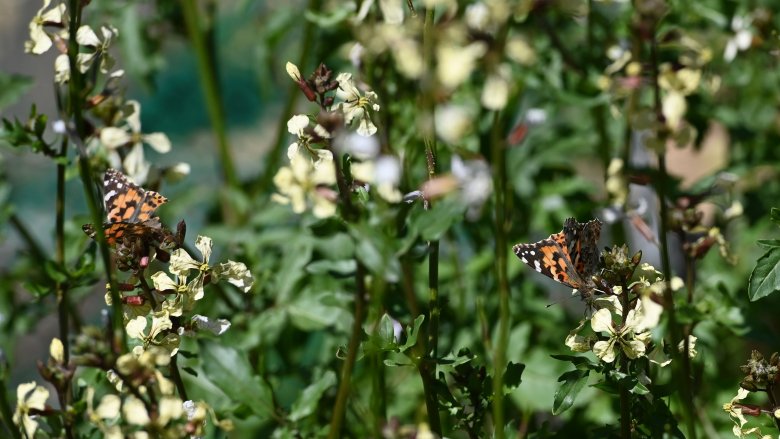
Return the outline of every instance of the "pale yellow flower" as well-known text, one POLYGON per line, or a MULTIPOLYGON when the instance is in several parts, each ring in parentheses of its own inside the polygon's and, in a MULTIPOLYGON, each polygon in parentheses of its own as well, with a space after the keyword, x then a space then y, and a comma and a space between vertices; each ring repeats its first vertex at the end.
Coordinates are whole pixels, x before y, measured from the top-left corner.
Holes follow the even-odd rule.
POLYGON ((311 159, 296 152, 290 160, 290 165, 279 169, 273 180, 279 193, 272 195, 272 200, 281 204, 291 204, 294 213, 300 214, 310 208, 315 216, 319 218, 326 218, 336 213, 336 205, 332 198, 326 196, 328 188, 336 183, 336 178, 332 155, 328 157, 322 155, 320 163, 315 166, 311 159))
POLYGON ((583 336, 578 334, 585 325, 586 320, 582 320, 576 328, 569 333, 565 340, 565 345, 575 352, 587 352, 591 350, 591 346, 594 341, 593 337, 589 336, 583 336))
POLYGON ((144 158, 143 144, 147 144, 160 153, 168 153, 171 148, 171 143, 168 137, 162 133, 143 134, 141 130, 140 105, 137 101, 131 100, 127 102, 130 111, 125 120, 126 124, 125 128, 113 127, 105 127, 100 130, 100 141, 111 151, 115 151, 120 147, 130 145, 130 150, 121 162, 128 176, 137 184, 143 184, 147 178, 150 165, 144 158))
POLYGON ((525 38, 520 36, 512 36, 507 41, 505 50, 507 56, 510 60, 514 61, 521 65, 526 66, 533 65, 536 61, 537 57, 535 51, 525 38))
POLYGON ((34 382, 20 384, 17 388, 17 403, 16 410, 13 416, 13 422, 18 426, 22 427, 27 437, 33 438, 38 426, 37 415, 31 415, 29 411, 34 410, 41 411, 45 409, 46 402, 49 396, 49 391, 45 388, 34 382))
POLYGON ((298 68, 296 65, 290 62, 286 62, 286 70, 288 74, 291 78, 297 82, 299 82, 302 78, 302 77, 298 68))
POLYGON ((86 402, 87 406, 86 411, 90 423, 96 426, 103 433, 103 437, 109 439, 120 439, 124 437, 119 425, 109 425, 106 421, 114 422, 120 414, 121 404, 121 400, 118 395, 108 394, 103 396, 97 408, 93 410, 93 402, 95 391, 93 387, 88 387, 86 393, 86 402))
POLYGON ((180 419, 185 413, 183 407, 183 403, 180 398, 173 396, 165 396, 160 399, 159 406, 159 414, 156 423, 160 426, 165 426, 172 420, 180 419))
POLYGON ((402 199, 402 195, 397 186, 399 182, 401 170, 399 161, 394 157, 388 156, 381 156, 374 160, 368 160, 354 163, 351 168, 352 175, 356 180, 372 185, 376 185, 376 193, 387 202, 392 203, 399 203, 402 199))
MULTIPOLYGON (((192 317, 191 321, 194 327, 198 329, 208 331, 215 335, 221 335, 227 331, 230 328, 231 324, 227 319, 211 319, 205 316, 196 314, 192 317)), ((190 332, 194 334, 194 331, 190 332)))
POLYGON ((496 111, 502 110, 507 104, 510 92, 510 72, 508 66, 502 66, 495 71, 491 73, 486 80, 482 91, 481 102, 486 109, 496 111))
POLYGON ((136 317, 128 322, 125 327, 127 335, 132 338, 138 339, 144 342, 144 346, 155 343, 157 336, 166 331, 172 328, 172 323, 167 312, 153 314, 151 325, 148 332, 145 331, 148 323, 147 318, 143 316, 136 317))
POLYGON ((214 276, 214 281, 218 281, 224 279, 229 283, 235 286, 245 293, 250 291, 254 283, 254 279, 250 271, 243 262, 239 262, 228 260, 228 262, 215 265, 212 271, 212 275, 214 276))
POLYGON ((123 419, 130 424, 142 426, 148 425, 150 421, 150 417, 142 401, 132 395, 128 395, 125 399, 124 403, 122 407, 123 419))
POLYGON ((376 133, 377 129, 371 119, 371 111, 379 111, 380 107, 377 101, 378 97, 374 91, 368 91, 362 94, 355 84, 350 73, 342 73, 337 76, 336 81, 340 84, 336 92, 336 97, 339 101, 335 107, 344 113, 345 122, 348 126, 354 120, 359 120, 359 125, 357 129, 357 133, 364 136, 370 136, 376 133))
POLYGON ((739 51, 744 51, 751 47, 753 39, 753 32, 751 28, 752 20, 750 17, 736 15, 732 18, 731 27, 734 35, 729 39, 725 48, 723 57, 726 62, 731 62, 736 56, 739 51))
POLYGON ((485 43, 481 42, 474 42, 466 46, 462 46, 455 44, 443 44, 438 46, 437 51, 437 76, 442 85, 449 89, 453 89, 467 80, 476 66, 477 62, 487 51, 487 47, 485 43))
POLYGON ((48 10, 51 0, 44 0, 43 5, 38 11, 29 24, 29 28, 30 40, 25 42, 25 52, 38 55, 46 52, 53 46, 52 37, 44 30, 44 26, 49 25, 60 25, 61 29, 57 34, 63 39, 67 38, 67 24, 66 7, 64 3, 60 3, 55 7, 48 10))
POLYGON ((64 360, 64 348, 63 344, 61 340, 57 338, 53 338, 50 344, 50 348, 49 350, 51 358, 57 363, 61 364, 64 360))
POLYGON ((753 429, 743 430, 744 425, 748 422, 744 415, 742 413, 742 407, 735 404, 747 397, 750 392, 747 390, 740 387, 738 390, 737 394, 730 402, 723 405, 723 409, 727 412, 732 420, 735 424, 732 431, 738 437, 745 437, 745 435, 753 432, 753 429))
MULTIPOLYGON (((309 124, 309 118, 305 115, 294 115, 287 123, 288 132, 297 136, 297 141, 289 145, 287 153, 288 159, 292 159, 292 157, 298 154, 309 154, 314 162, 315 167, 319 166, 322 162, 332 160, 332 154, 329 150, 323 149, 316 149, 311 146, 314 139, 307 131, 309 124)), ((314 128, 316 135, 326 139, 331 137, 325 128, 318 124, 314 128)))
POLYGON ((455 104, 448 103, 436 107, 434 115, 436 135, 450 145, 459 145, 467 135, 472 131, 473 125, 473 116, 468 107, 455 104))
POLYGON ((649 333, 641 333, 637 334, 637 326, 638 322, 635 310, 629 310, 625 323, 618 329, 612 321, 612 314, 608 309, 604 308, 595 312, 591 320, 591 326, 594 332, 599 333, 606 332, 609 338, 606 340, 597 341, 593 346, 593 351, 596 356, 606 363, 610 363, 616 359, 616 347, 620 348, 628 358, 635 359, 645 355, 645 345, 649 340, 649 333))
POLYGON ((109 52, 113 37, 118 35, 117 29, 111 26, 101 26, 101 32, 103 39, 101 40, 89 26, 83 25, 77 31, 76 39, 79 44, 92 50, 78 53, 77 58, 77 63, 79 70, 83 73, 87 71, 96 59, 100 59, 100 72, 107 73, 113 67, 114 61, 109 52))

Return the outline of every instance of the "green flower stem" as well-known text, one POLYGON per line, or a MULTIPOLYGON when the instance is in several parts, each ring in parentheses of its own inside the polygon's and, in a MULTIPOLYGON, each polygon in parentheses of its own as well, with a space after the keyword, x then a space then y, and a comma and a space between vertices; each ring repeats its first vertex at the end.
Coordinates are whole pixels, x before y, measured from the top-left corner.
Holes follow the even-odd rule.
POLYGON ((373 435, 378 438, 382 436, 382 427, 386 424, 387 404, 387 389, 386 384, 385 369, 383 361, 384 354, 377 354, 370 357, 372 373, 372 389, 370 397, 370 401, 371 411, 373 415, 373 435))
POLYGON ((499 298, 499 314, 498 339, 496 344, 493 362, 494 366, 493 393, 493 412, 494 434, 497 439, 504 439, 504 372, 506 361, 506 350, 510 323, 509 306, 509 287, 507 271, 507 251, 509 247, 507 240, 507 199, 508 187, 505 157, 505 143, 502 136, 503 128, 499 112, 494 112, 490 141, 491 145, 491 160, 493 169, 495 192, 494 212, 495 228, 496 273, 499 298))
MULTIPOLYGON (((339 387, 330 425, 330 430, 328 436, 329 439, 335 439, 341 437, 341 430, 346 409, 346 405, 351 385, 351 377, 360 343, 362 331, 362 325, 366 309, 365 292, 366 294, 365 279, 365 269, 362 263, 356 260, 357 264, 355 277, 356 285, 354 317, 351 334, 346 357, 341 370, 339 387)), ((349 193, 345 194, 348 198, 349 193)))
MULTIPOLYGON (((669 228, 668 222, 669 218, 666 193, 668 177, 666 166, 665 153, 662 149, 657 152, 658 167, 660 182, 656 187, 660 205, 660 217, 661 229, 659 235, 661 246, 662 268, 666 285, 664 292, 665 310, 668 314, 671 342, 671 350, 673 359, 680 362, 682 368, 675 368, 675 377, 681 391, 681 401, 688 438, 695 439, 696 435, 694 406, 690 383, 690 365, 689 356, 678 353, 677 346, 682 339, 681 329, 677 321, 673 294, 671 288, 671 278, 672 274, 667 235, 669 228)), ((654 91, 654 105, 657 121, 660 127, 664 127, 665 120, 662 111, 661 91, 659 81, 659 63, 656 37, 654 32, 650 43, 652 76, 654 91)), ((664 149, 666 137, 665 128, 659 128, 659 143, 664 149)))
MULTIPOLYGON (((774 387, 771 383, 766 390, 771 407, 778 407, 777 400, 774 395, 774 387)), ((776 428, 780 431, 780 419, 774 416, 771 416, 775 424, 776 428)))
MULTIPOLYGON (((58 266, 64 269, 65 265, 65 234, 64 230, 65 214, 65 177, 66 167, 64 161, 60 160, 57 164, 55 215, 55 259, 58 266)), ((68 288, 65 282, 57 281, 55 285, 55 291, 58 309, 59 338, 63 345, 63 364, 67 365, 70 359, 69 352, 69 311, 68 288)), ((63 411, 67 411, 72 402, 71 379, 66 379, 62 386, 56 386, 59 402, 63 411)), ((74 438, 73 425, 74 418, 70 416, 63 416, 63 424, 66 438, 74 438)), ((62 140, 59 158, 63 159, 67 158, 68 144, 67 136, 62 140)))
MULTIPOLYGON (((619 382, 619 389, 620 418, 621 432, 621 438, 626 439, 631 439, 631 405, 629 387, 623 382, 619 382)), ((629 290, 623 281, 622 289, 622 293, 619 297, 622 306, 621 327, 624 326, 630 309, 630 302, 628 299, 629 290)), ((619 367, 621 372, 626 375, 629 373, 628 368, 629 359, 623 351, 619 355, 619 367)), ((615 349, 621 349, 617 345, 615 349)))
MULTIPOLYGON (((361 261, 355 256, 356 267, 355 276, 355 298, 354 319, 346 356, 341 370, 340 381, 335 406, 332 414, 328 438, 333 439, 341 437, 341 430, 346 410, 346 406, 351 386, 351 378, 362 336, 362 327, 366 312, 366 299, 365 268, 361 261)), ((351 222, 358 219, 358 214, 352 202, 352 192, 347 184, 343 172, 339 155, 330 148, 332 154, 340 200, 342 204, 342 215, 346 221, 351 222)))
MULTIPOLYGON (((620 420, 621 432, 621 438, 626 439, 630 439, 631 437, 630 393, 627 384, 621 383, 619 385, 620 420)), ((621 362, 620 369, 624 374, 628 374, 628 359, 623 355, 621 355, 621 362)))
POLYGON ((6 429, 12 439, 21 439, 20 429, 16 427, 13 421, 13 412, 10 404, 8 400, 6 391, 9 387, 6 381, 6 370, 5 365, 0 365, 3 370, 0 370, 0 389, 4 389, 0 394, 0 421, 1 419, 0 425, 4 428, 0 429, 0 433, 6 433, 6 429))
MULTIPOLYGON (((440 315, 438 270, 439 256, 439 240, 429 241, 428 270, 428 286, 429 316, 426 334, 422 339, 424 351, 418 368, 423 384, 429 424, 432 432, 441 437, 442 431, 438 408, 438 400, 435 387, 438 352, 438 332, 440 315)), ((428 179, 435 178, 437 166, 437 159, 434 117, 435 106, 433 85, 434 79, 432 74, 435 45, 434 8, 428 8, 425 12, 425 17, 423 35, 423 51, 424 61, 427 68, 427 73, 423 80, 423 111, 427 121, 427 125, 423 131, 428 179)), ((431 207, 430 201, 426 199, 426 209, 431 207)))
POLYGON ((75 39, 78 29, 81 25, 82 5, 81 0, 70 0, 68 7, 70 19, 69 28, 69 33, 72 37, 68 40, 68 55, 70 71, 70 79, 68 83, 68 95, 66 111, 67 115, 64 119, 72 121, 75 131, 69 131, 70 140, 78 147, 80 155, 79 163, 79 172, 87 204, 92 220, 95 225, 96 236, 108 282, 112 304, 111 325, 114 333, 112 339, 120 341, 123 350, 128 346, 122 318, 122 305, 117 287, 116 277, 112 268, 111 257, 102 225, 103 221, 102 209, 99 205, 92 180, 88 157, 86 155, 86 146, 83 141, 86 136, 86 126, 84 118, 82 105, 87 93, 84 89, 83 77, 78 68, 77 57, 79 50, 78 44, 75 39))
MULTIPOLYGON (((60 161, 57 165, 57 183, 55 207, 56 214, 55 225, 55 256, 57 264, 61 267, 65 267, 65 238, 64 227, 65 217, 64 213, 65 207, 65 164, 60 161)), ((62 282, 57 282, 55 288, 58 306, 59 320, 59 335, 64 347, 64 362, 66 365, 69 361, 69 339, 68 335, 69 325, 69 319, 67 289, 62 282)), ((63 138, 60 154, 60 158, 64 158, 67 156, 68 144, 67 138, 63 138)))
POLYGON ((221 103, 214 53, 208 50, 208 45, 201 26, 198 7, 196 0, 182 0, 181 3, 184 19, 191 43, 196 54, 199 74, 208 112, 212 127, 215 133, 222 174, 225 183, 232 188, 238 188, 239 182, 231 154, 231 149, 228 141, 223 104, 221 103))
MULTIPOLYGON (((286 101, 279 117, 275 133, 275 137, 272 150, 265 157, 265 169, 254 188, 254 193, 259 194, 264 194, 269 192, 268 188, 272 183, 275 172, 279 166, 279 161, 286 146, 285 140, 287 137, 287 122, 292 114, 295 103, 299 95, 300 91, 297 84, 288 78, 289 83, 286 101)), ((304 28, 301 43, 301 52, 296 65, 302 69, 306 65, 310 58, 314 40, 314 32, 316 28, 315 20, 304 20, 304 28)), ((309 0, 306 10, 316 14, 320 9, 322 0, 309 0)))
POLYGON ((178 392, 181 400, 184 401, 190 400, 187 395, 186 388, 183 382, 178 366, 177 361, 178 357, 178 353, 172 357, 169 366, 170 377, 174 382, 178 392))

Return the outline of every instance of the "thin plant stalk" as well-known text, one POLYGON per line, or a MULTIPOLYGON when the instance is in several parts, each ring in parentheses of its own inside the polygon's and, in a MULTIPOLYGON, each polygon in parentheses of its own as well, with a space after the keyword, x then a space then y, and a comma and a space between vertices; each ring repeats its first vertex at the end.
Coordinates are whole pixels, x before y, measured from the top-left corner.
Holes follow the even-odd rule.
POLYGON ((495 199, 494 208, 496 243, 496 261, 495 265, 499 298, 499 314, 498 337, 494 353, 493 408, 494 436, 498 439, 504 439, 504 366, 506 362, 506 351, 510 321, 509 308, 509 287, 507 271, 507 250, 509 246, 507 239, 507 214, 506 202, 508 185, 505 158, 505 146, 501 130, 502 125, 499 113, 495 111, 491 133, 491 160, 494 173, 495 199))
MULTIPOLYGON (((629 389, 625 382, 619 382, 619 389, 620 419, 621 434, 621 438, 626 439, 631 439, 631 402, 629 389)), ((622 307, 621 326, 625 325, 630 309, 630 304, 628 298, 628 294, 629 290, 624 282, 622 289, 622 293, 619 297, 622 307)), ((628 366, 629 358, 622 352, 619 357, 619 365, 620 371, 624 374, 628 375, 628 366)))
POLYGON ((667 235, 669 230, 669 214, 666 202, 666 187, 668 180, 668 175, 666 167, 666 158, 664 150, 667 136, 664 126, 665 119, 662 110, 661 94, 659 80, 659 66, 657 42, 654 33, 650 43, 650 49, 652 76, 654 91, 654 106, 658 125, 660 149, 657 153, 658 168, 660 181, 656 188, 660 204, 660 226, 659 239, 661 247, 662 268, 666 285, 664 292, 665 310, 668 314, 673 358, 679 360, 682 368, 675 368, 677 382, 681 391, 681 401, 688 438, 695 439, 696 435, 694 407, 690 384, 690 363, 688 355, 682 355, 677 351, 677 347, 682 339, 681 330, 676 317, 676 311, 671 286, 671 279, 672 273, 667 235))
POLYGON ((94 190, 88 158, 86 156, 86 146, 82 140, 85 136, 86 128, 82 106, 85 95, 83 88, 83 77, 78 67, 77 57, 79 50, 78 43, 74 37, 81 24, 82 1, 77 0, 69 0, 69 13, 70 17, 69 28, 68 55, 70 70, 70 79, 68 83, 68 96, 64 119, 72 121, 72 126, 69 130, 70 140, 78 147, 80 156, 78 163, 79 167, 79 173, 87 204, 93 222, 96 226, 96 236, 104 268, 108 279, 110 296, 112 300, 111 326, 113 330, 112 340, 120 344, 122 351, 126 349, 127 343, 122 316, 122 305, 117 286, 117 282, 112 268, 111 257, 103 228, 98 225, 102 224, 102 210, 99 204, 94 190))
POLYGON ((171 378, 174 382, 178 392, 181 400, 186 401, 189 399, 187 395, 186 388, 183 382, 178 366, 177 362, 178 358, 178 352, 176 355, 172 356, 170 361, 169 368, 171 378))
MULTIPOLYGON (((64 267, 65 263, 65 234, 64 230, 65 214, 65 163, 58 162, 57 167, 55 213, 56 211, 55 226, 55 258, 56 262, 60 267, 64 267)), ((55 286, 59 318, 59 336, 64 348, 64 362, 66 365, 69 361, 69 338, 68 334, 69 324, 69 318, 67 289, 63 282, 58 281, 55 286)), ((68 144, 67 138, 63 138, 59 156, 63 158, 67 156, 68 144)))
MULTIPOLYGON (((16 428, 12 420, 13 418, 13 412, 7 397, 8 392, 4 391, 9 388, 6 381, 7 370, 6 365, 0 365, 1 370, 0 371, 0 388, 5 389, 0 395, 0 420, 3 420, 0 423, 0 433, 10 432, 10 436, 14 439, 21 439, 20 429, 16 428)), ((4 358, 2 361, 5 362, 4 358)))
POLYGON ((366 291, 365 282, 365 269, 363 265, 360 261, 356 261, 357 265, 355 275, 356 285, 354 317, 350 339, 347 350, 347 354, 341 369, 338 391, 331 420, 328 438, 333 439, 341 437, 341 431, 351 386, 351 377, 360 343, 363 321, 366 311, 365 295, 366 291))
MULTIPOLYGON (((442 431, 438 408, 438 400, 435 389, 436 365, 438 354, 438 331, 440 314, 438 269, 439 257, 439 240, 433 240, 428 243, 428 291, 429 313, 426 334, 423 338, 424 350, 418 369, 422 379, 429 424, 432 432, 438 436, 442 436, 442 431)), ((423 79, 423 111, 427 126, 423 130, 423 141, 425 148, 426 165, 429 180, 435 178, 437 169, 437 157, 434 118, 435 103, 432 96, 434 79, 432 74, 435 31, 434 26, 434 15, 435 9, 432 7, 425 10, 423 37, 423 51, 424 61, 427 68, 427 73, 423 79)), ((430 200, 425 200, 425 205, 429 210, 431 206, 430 200)))
MULTIPOLYGON (((65 216, 65 165, 64 161, 58 161, 57 166, 55 212, 55 262, 60 267, 65 267, 65 234, 64 230, 65 216)), ((70 359, 69 350, 69 311, 68 288, 65 282, 57 281, 55 285, 55 290, 58 312, 59 338, 63 345, 63 364, 67 365, 70 359)), ((72 402, 71 380, 67 379, 62 387, 57 386, 58 398, 62 409, 66 411, 72 402)), ((73 438, 73 417, 64 416, 63 426, 66 438, 73 438)), ((63 138, 59 155, 61 159, 67 156, 68 146, 68 138, 63 138)))
POLYGON ((222 176, 226 184, 232 188, 237 188, 240 184, 235 170, 228 138, 223 104, 221 101, 215 61, 213 54, 208 49, 201 26, 198 7, 196 0, 182 0, 181 2, 184 19, 191 42, 196 55, 199 75, 207 109, 212 127, 215 133, 217 144, 217 151, 220 162, 222 176))
MULTIPOLYGON (((361 261, 355 256, 356 269, 355 274, 355 298, 354 318, 345 360, 342 366, 339 385, 335 404, 331 419, 328 438, 333 439, 341 437, 341 432, 351 385, 351 378, 359 347, 362 334, 362 327, 366 312, 366 299, 365 268, 361 261)), ((344 176, 339 156, 334 153, 334 163, 339 196, 342 206, 342 213, 345 219, 350 222, 357 219, 358 213, 355 209, 351 197, 351 193, 344 176)))

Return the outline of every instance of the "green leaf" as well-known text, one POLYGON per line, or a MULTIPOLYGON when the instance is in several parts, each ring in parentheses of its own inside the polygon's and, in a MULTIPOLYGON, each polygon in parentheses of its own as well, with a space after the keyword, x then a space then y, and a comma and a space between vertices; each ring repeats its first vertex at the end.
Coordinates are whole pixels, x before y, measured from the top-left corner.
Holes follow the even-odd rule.
POLYGON ((44 263, 44 267, 47 274, 52 281, 57 282, 64 282, 68 279, 68 274, 66 270, 62 266, 58 264, 53 261, 49 260, 44 263))
POLYGON ((257 379, 253 372, 245 352, 240 352, 233 348, 215 343, 201 343, 200 350, 203 368, 210 380, 230 398, 234 401, 244 405, 262 420, 270 419, 273 412, 273 404, 272 395, 267 386, 257 379))
POLYGON ((317 27, 325 29, 335 27, 345 20, 354 13, 354 7, 342 7, 336 9, 334 12, 328 15, 324 14, 318 14, 309 9, 304 10, 304 17, 309 21, 315 23, 317 27))
POLYGON ((321 378, 304 389, 299 398, 293 404, 288 418, 294 422, 298 421, 312 414, 315 410, 324 392, 336 384, 336 374, 330 370, 325 372, 321 378))
POLYGON ((780 225, 780 209, 776 208, 771 208, 770 213, 770 220, 775 223, 775 224, 780 225))
POLYGON ((508 362, 504 375, 504 385, 507 390, 513 389, 519 386, 521 383, 522 374, 525 368, 525 365, 521 363, 508 362))
POLYGON ((395 342, 394 326, 392 318, 386 313, 381 317, 378 327, 378 334, 381 339, 384 343, 391 344, 395 342))
POLYGON ((569 409, 573 404, 578 394, 586 384, 589 371, 575 370, 564 373, 557 380, 562 383, 556 391, 554 396, 553 411, 553 415, 558 415, 569 409))
POLYGON ((400 279, 401 274, 401 270, 399 261, 395 254, 398 247, 398 241, 390 239, 386 234, 380 233, 371 225, 363 223, 351 225, 349 229, 356 245, 356 256, 373 274, 384 277, 388 282, 395 283, 400 279))
POLYGON ((779 290, 780 290, 780 260, 780 247, 772 247, 762 256, 758 260, 749 278, 749 297, 750 301, 755 301, 770 295, 779 290))
POLYGON ((32 78, 25 76, 0 72, 0 110, 18 101, 19 98, 30 89, 33 84, 32 78))
POLYGON ((649 393, 650 393, 649 389, 643 384, 637 381, 634 385, 630 390, 631 393, 639 395, 645 395, 649 393))
POLYGON ((420 329, 425 317, 422 313, 415 320, 412 326, 407 326, 407 339, 405 343, 400 347, 400 351, 403 352, 415 345, 417 341, 420 329))
POLYGON ((354 259, 349 259, 345 260, 321 260, 312 262, 306 266, 306 271, 311 274, 332 274, 345 276, 354 273, 356 269, 356 263, 354 259))
POLYGON ((458 203, 451 201, 441 201, 443 202, 434 203, 432 208, 428 210, 417 209, 412 213, 411 226, 423 240, 430 241, 438 240, 456 221, 462 220, 465 210, 464 206, 458 203))
POLYGON ((593 362, 588 358, 583 356, 563 355, 551 355, 551 357, 558 360, 563 361, 569 362, 579 369, 583 370, 588 369, 594 369, 595 367, 599 367, 599 364, 593 362))
POLYGON ((307 294, 303 294, 297 299, 291 303, 288 309, 288 315, 292 323, 301 330, 308 331, 319 330, 335 324, 341 320, 350 319, 350 317, 341 307, 329 304, 327 299, 332 298, 334 293, 328 293, 312 294, 311 291, 307 294))
POLYGON ((780 239, 768 239, 764 240, 758 240, 757 243, 759 245, 766 248, 776 247, 780 247, 780 239))

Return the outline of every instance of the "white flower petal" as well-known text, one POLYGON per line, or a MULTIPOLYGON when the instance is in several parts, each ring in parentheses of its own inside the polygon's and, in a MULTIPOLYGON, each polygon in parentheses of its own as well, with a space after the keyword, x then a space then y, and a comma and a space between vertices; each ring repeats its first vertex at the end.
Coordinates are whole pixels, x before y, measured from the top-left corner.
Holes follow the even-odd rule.
POLYGON ((296 65, 290 62, 286 62, 286 70, 289 76, 296 81, 300 81, 302 77, 298 68, 296 65))
POLYGON ((100 130, 100 141, 107 147, 111 149, 117 148, 130 142, 132 137, 124 130, 119 128, 113 127, 105 127, 100 130))
POLYGON ((125 327, 126 332, 129 337, 139 339, 143 339, 145 335, 143 334, 147 324, 147 319, 143 316, 138 316, 127 323, 125 327))
POLYGON ((615 357, 614 344, 614 340, 610 339, 609 341, 600 341, 596 342, 593 346, 593 351, 596 356, 606 363, 610 363, 614 361, 615 357))
POLYGON ((98 416, 103 419, 113 419, 120 415, 121 400, 118 395, 108 394, 101 398, 100 404, 95 411, 98 416))
POLYGON ((143 426, 149 424, 150 418, 142 401, 131 395, 128 395, 125 399, 122 409, 123 415, 123 419, 129 423, 129 424, 143 426))
POLYGON ((510 88, 509 82, 507 80, 503 75, 497 74, 491 74, 487 79, 483 88, 481 98, 481 102, 484 107, 489 110, 498 111, 502 109, 506 106, 508 100, 510 88))
POLYGON ((99 39, 93 30, 87 25, 82 25, 77 31, 76 37, 76 41, 81 45, 86 46, 91 46, 96 47, 102 45, 99 39))
POLYGON ((178 284, 174 280, 169 277, 167 273, 160 271, 151 276, 155 289, 158 291, 173 290, 177 290, 178 284))
POLYGON ((213 242, 212 239, 206 236, 198 235, 196 239, 195 246, 200 252, 202 256, 204 263, 208 263, 210 258, 213 246, 213 242))
POLYGON ((309 125, 309 120, 308 116, 304 115, 294 115, 288 120, 287 125, 288 132, 299 137, 303 135, 304 131, 309 125))
POLYGON ((601 332, 608 332, 612 333, 613 331, 612 325, 613 325, 612 319, 612 315, 608 309, 601 309, 594 313, 591 319, 591 326, 594 332, 600 333, 601 332))
POLYGON ((56 362, 61 364, 64 360, 64 346, 61 340, 55 337, 51 340, 49 351, 51 358, 56 362))
POLYGON ((160 153, 168 153, 171 149, 171 143, 167 135, 160 133, 153 133, 149 134, 146 134, 142 136, 143 141, 151 146, 155 150, 160 153))

